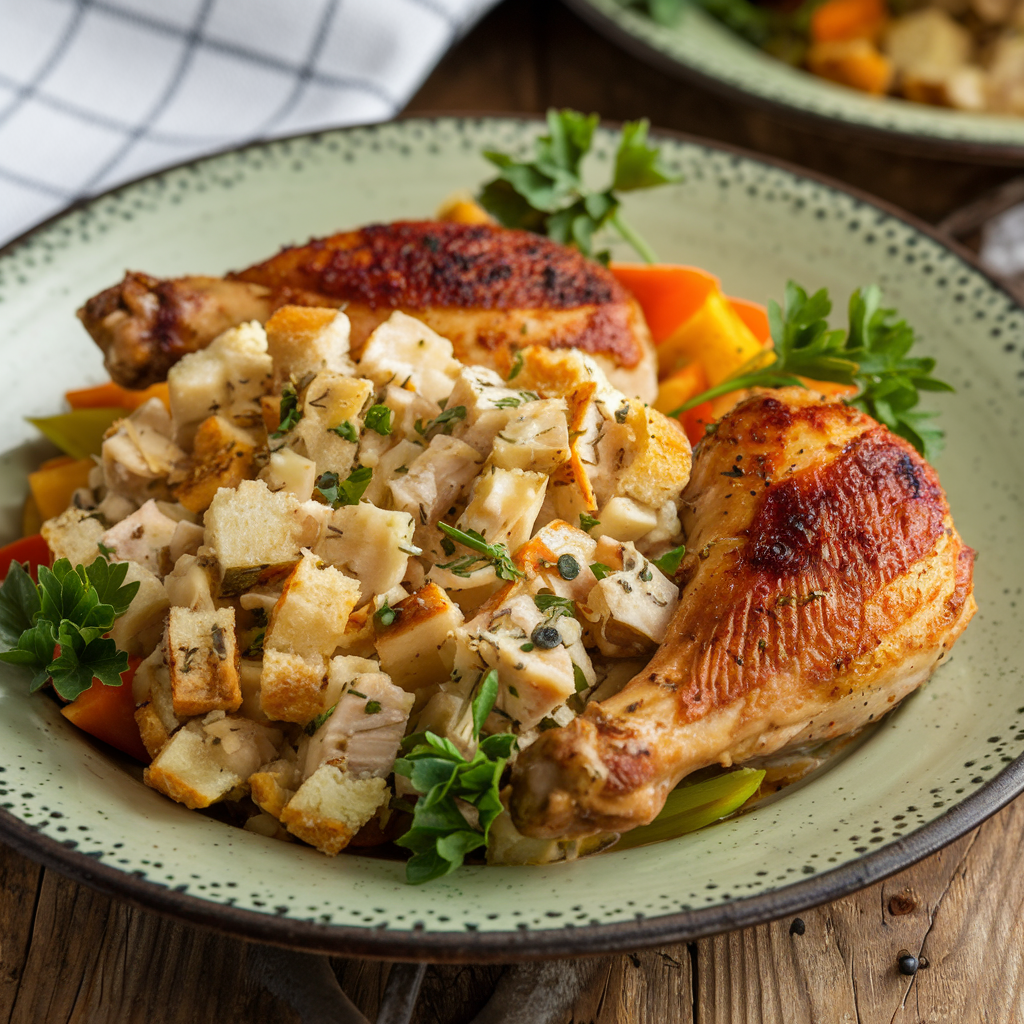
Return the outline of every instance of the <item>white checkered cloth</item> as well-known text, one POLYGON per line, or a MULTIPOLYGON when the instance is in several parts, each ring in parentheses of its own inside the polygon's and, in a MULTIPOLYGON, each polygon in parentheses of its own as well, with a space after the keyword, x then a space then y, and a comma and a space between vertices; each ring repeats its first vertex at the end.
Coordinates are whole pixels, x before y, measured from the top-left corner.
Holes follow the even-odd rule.
POLYGON ((444 53, 497 0, 0 0, 0 245, 70 203, 156 169, 235 144, 323 128, 387 120, 402 109, 444 53))

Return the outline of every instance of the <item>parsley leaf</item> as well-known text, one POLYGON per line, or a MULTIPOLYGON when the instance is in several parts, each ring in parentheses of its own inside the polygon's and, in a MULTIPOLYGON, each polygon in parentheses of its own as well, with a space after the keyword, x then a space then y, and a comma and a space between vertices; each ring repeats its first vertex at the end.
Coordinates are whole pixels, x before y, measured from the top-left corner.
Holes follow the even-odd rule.
POLYGON ((467 555, 448 563, 438 564, 438 568, 448 570, 461 577, 468 578, 470 573, 483 566, 477 563, 491 562, 498 578, 507 581, 523 578, 524 574, 514 564, 506 546, 500 543, 488 544, 482 535, 474 530, 463 531, 439 521, 436 525, 447 537, 478 553, 481 557, 475 557, 467 555))
POLYGON ((365 427, 383 436, 387 436, 392 433, 393 425, 393 411, 385 404, 373 404, 367 412, 364 418, 365 427))
POLYGON ((389 605, 389 601, 386 598, 380 608, 375 612, 373 617, 374 623, 382 627, 387 627, 392 625, 401 614, 402 608, 393 608, 389 605))
POLYGON ((521 350, 516 350, 514 354, 509 374, 507 378, 508 382, 512 380, 521 372, 524 361, 524 357, 521 350))
MULTIPOLYGON (((650 264, 657 260, 652 250, 620 215, 621 202, 616 193, 645 189, 682 180, 662 166, 659 149, 647 145, 648 120, 625 123, 620 137, 612 180, 604 190, 594 191, 584 184, 581 164, 591 147, 599 115, 551 108, 547 113, 548 133, 535 140, 533 160, 519 160, 498 151, 484 151, 484 156, 499 169, 498 176, 485 184, 477 200, 503 225, 542 233, 561 243, 575 245, 585 256, 593 256, 593 238, 598 231, 610 226, 650 264)), ((607 254, 597 255, 606 262, 607 254)))
POLYGON ((68 559, 57 559, 52 569, 40 565, 36 586, 21 565, 14 562, 0 590, 0 661, 22 666, 32 671, 30 690, 38 690, 50 679, 57 693, 69 702, 91 687, 94 678, 109 686, 121 686, 121 674, 129 669, 127 655, 104 635, 127 609, 139 588, 139 582, 124 585, 128 563, 108 563, 99 557, 89 566, 72 566, 68 559))
POLYGON ((582 530, 587 531, 600 524, 601 521, 588 513, 584 512, 579 514, 580 526, 582 530))
POLYGON ((849 303, 849 330, 830 330, 826 319, 833 306, 825 288, 810 296, 791 280, 786 287, 784 309, 773 301, 769 303, 769 322, 774 346, 766 348, 725 381, 692 398, 668 414, 673 417, 721 395, 753 387, 804 386, 796 375, 858 387, 857 394, 845 401, 872 416, 911 443, 928 460, 939 451, 944 433, 930 423, 935 414, 916 410, 920 391, 953 391, 950 385, 932 376, 935 359, 907 356, 916 339, 912 328, 903 320, 895 321, 895 311, 881 307, 881 290, 875 285, 854 292, 849 303))
POLYGON ((592 572, 599 581, 604 579, 614 571, 611 567, 603 563, 596 563, 591 563, 590 568, 592 572))
MULTIPOLYGON (((430 732, 408 736, 403 742, 403 748, 411 747, 394 765, 395 772, 408 778, 420 796, 416 803, 411 828, 395 842, 413 853, 406 866, 406 880, 413 884, 420 884, 448 874, 460 867, 468 853, 486 846, 491 825, 504 809, 500 799, 500 782, 506 763, 517 742, 511 733, 500 733, 480 739, 472 760, 467 760, 453 743, 430 732), (479 825, 474 827, 461 811, 458 800, 476 807, 479 825)), ((498 696, 498 672, 492 668, 483 678, 472 702, 473 738, 477 740, 498 696)))
POLYGON ((316 491, 323 497, 324 501, 336 509, 345 506, 358 504, 370 483, 372 476, 372 468, 360 466, 353 470, 343 482, 337 474, 331 471, 323 473, 316 481, 316 491))
POLYGON ((352 421, 346 420, 334 427, 328 428, 330 432, 333 432, 343 439, 353 443, 357 443, 359 439, 359 433, 352 421))
POLYGON ((417 419, 414 425, 416 432, 425 437, 431 438, 439 433, 450 435, 457 421, 466 419, 467 411, 466 406, 455 406, 444 410, 435 418, 424 424, 422 419, 417 419))
POLYGON ((271 439, 277 439, 282 437, 295 427, 303 417, 303 412, 298 407, 298 398, 296 388, 291 384, 286 384, 283 389, 280 404, 279 427, 269 435, 271 439))
POLYGON ((652 563, 663 573, 670 578, 673 577, 678 570, 683 558, 687 552, 685 544, 665 552, 657 558, 652 559, 652 563))
POLYGON ((575 617, 575 604, 572 599, 560 597, 552 594, 539 594, 534 597, 535 606, 542 612, 549 612, 551 618, 565 617, 575 617))

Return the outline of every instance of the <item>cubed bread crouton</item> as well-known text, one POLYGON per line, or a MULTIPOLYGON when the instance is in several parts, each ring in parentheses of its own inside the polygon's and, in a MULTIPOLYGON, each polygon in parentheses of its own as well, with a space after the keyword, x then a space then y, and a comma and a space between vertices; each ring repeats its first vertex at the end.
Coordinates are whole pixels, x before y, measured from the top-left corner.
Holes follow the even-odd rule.
POLYGON ((276 819, 280 819, 285 806, 295 794, 301 782, 301 777, 295 762, 281 759, 270 762, 248 778, 252 799, 263 811, 271 815, 276 819))
POLYGON ((111 493, 129 497, 139 502, 152 498, 164 498, 168 493, 166 479, 174 466, 185 457, 185 453, 172 439, 173 429, 170 416, 159 398, 153 398, 139 407, 128 417, 113 424, 102 444, 102 460, 105 483, 111 493))
POLYGON ((379 594, 385 594, 400 583, 405 576, 415 530, 412 517, 406 512, 384 510, 368 503, 340 507, 329 513, 321 539, 313 550, 325 563, 335 566, 357 581, 359 588, 358 604, 362 604, 379 594))
POLYGON ((289 443, 300 448, 315 463, 317 474, 332 471, 345 478, 351 470, 356 456, 362 423, 362 409, 372 398, 374 385, 369 381, 330 371, 318 374, 306 389, 302 417, 295 428, 288 434, 289 443))
POLYGON ((201 513, 208 508, 219 488, 235 488, 243 480, 252 478, 256 473, 256 445, 250 434, 236 426, 222 416, 213 415, 200 423, 195 435, 192 454, 185 463, 169 477, 174 498, 192 512, 201 513))
POLYGON ((529 539, 544 500, 548 481, 546 474, 513 469, 507 470, 492 466, 489 471, 482 474, 474 482, 470 501, 457 523, 458 529, 478 531, 489 543, 501 543, 513 552, 529 539))
POLYGON ((650 408, 642 408, 646 421, 640 430, 632 461, 617 476, 614 486, 616 493, 627 496, 644 505, 657 509, 667 500, 676 500, 689 479, 692 453, 690 444, 678 421, 669 419, 658 411, 650 408))
POLYGON ((179 523, 163 513, 154 500, 149 500, 138 509, 105 532, 100 539, 103 545, 114 553, 110 556, 116 561, 133 561, 155 574, 162 575, 171 570, 169 546, 179 523))
POLYGON ((120 649, 133 656, 149 653, 161 638, 163 618, 170 604, 164 586, 156 575, 135 562, 129 562, 124 585, 138 582, 140 586, 128 608, 115 622, 110 632, 110 636, 120 649))
POLYGON ((234 627, 235 621, 234 608, 228 607, 213 611, 195 611, 181 607, 172 607, 169 614, 165 646, 170 670, 174 710, 177 715, 186 717, 203 714, 215 710, 237 710, 242 700, 237 667, 238 657, 234 627))
POLYGON ((327 660, 318 654, 305 658, 295 654, 264 648, 260 685, 260 706, 267 717, 273 720, 302 723, 308 722, 322 711, 323 694, 327 686, 327 660))
POLYGON ((300 558, 301 548, 313 545, 320 535, 320 523, 294 496, 286 492, 272 493, 264 482, 246 480, 233 490, 225 489, 218 492, 205 515, 206 543, 220 565, 220 594, 233 595, 287 576, 300 558))
POLYGON ((74 565, 89 565, 101 556, 98 545, 106 529, 102 521, 95 513, 71 507, 67 509, 58 516, 43 523, 41 530, 42 536, 53 553, 55 559, 66 558, 74 565))
POLYGON ((281 741, 280 731, 240 718, 234 718, 217 712, 201 720, 192 720, 174 734, 144 774, 146 784, 193 809, 209 806, 222 799, 244 795, 248 778, 263 764, 277 757, 276 745, 281 741))
POLYGON ((462 366, 454 357, 451 343, 420 321, 400 311, 395 311, 385 323, 379 325, 371 334, 362 352, 358 371, 381 387, 393 382, 438 403, 448 398, 462 366))
POLYGON ((333 308, 311 307, 289 305, 279 308, 265 325, 269 353, 273 361, 274 390, 278 391, 289 380, 297 382, 327 369, 351 375, 353 368, 349 356, 350 323, 346 314, 333 308))
POLYGON ((169 370, 168 377, 170 404, 175 427, 175 439, 183 448, 190 445, 200 423, 213 414, 221 414, 240 427, 256 426, 259 419, 259 398, 270 390, 273 369, 264 328, 254 321, 236 326, 220 335, 207 347, 184 356, 169 370))
POLYGON ((463 615, 444 590, 432 582, 393 607, 397 616, 389 626, 377 626, 376 647, 382 667, 396 684, 410 691, 442 681, 448 677, 452 669, 453 645, 448 642, 449 634, 463 623, 463 615))
POLYGON ((175 715, 169 671, 162 643, 138 667, 132 682, 134 700, 138 706, 135 712, 135 720, 140 730, 141 738, 151 758, 155 758, 170 739, 173 733, 184 723, 184 719, 175 715))
POLYGON ((281 812, 280 819, 289 832, 328 855, 334 856, 347 846, 353 836, 371 817, 386 797, 387 785, 383 778, 354 779, 332 764, 323 764, 311 777, 306 780, 281 812))

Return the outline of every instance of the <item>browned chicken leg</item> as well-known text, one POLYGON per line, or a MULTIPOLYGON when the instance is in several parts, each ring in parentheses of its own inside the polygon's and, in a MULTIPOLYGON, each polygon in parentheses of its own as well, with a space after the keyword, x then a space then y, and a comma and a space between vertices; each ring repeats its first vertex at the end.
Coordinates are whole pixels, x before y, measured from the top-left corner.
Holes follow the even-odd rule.
POLYGON ((223 278, 191 277, 163 280, 129 272, 121 283, 94 296, 79 311, 79 317, 104 353, 107 368, 116 382, 136 388, 164 379, 170 367, 184 354, 203 347, 226 328, 250 319, 266 320, 275 308, 288 304, 344 307, 352 323, 351 347, 357 355, 371 331, 398 309, 416 317, 453 342, 457 359, 508 371, 514 350, 533 343, 553 348, 578 348, 597 357, 615 384, 627 393, 651 401, 656 393, 656 369, 650 335, 639 307, 607 269, 571 249, 534 234, 482 224, 470 225, 424 221, 374 225, 285 249, 269 260, 223 278))
POLYGON ((792 388, 757 395, 739 405, 695 451, 691 480, 684 494, 688 578, 666 640, 646 669, 619 692, 563 728, 546 732, 521 755, 513 774, 512 816, 520 831, 536 837, 582 837, 604 831, 622 831, 652 821, 679 780, 704 765, 730 764, 847 733, 879 718, 929 677, 976 611, 972 591, 973 552, 957 536, 936 474, 907 443, 851 407, 792 388))

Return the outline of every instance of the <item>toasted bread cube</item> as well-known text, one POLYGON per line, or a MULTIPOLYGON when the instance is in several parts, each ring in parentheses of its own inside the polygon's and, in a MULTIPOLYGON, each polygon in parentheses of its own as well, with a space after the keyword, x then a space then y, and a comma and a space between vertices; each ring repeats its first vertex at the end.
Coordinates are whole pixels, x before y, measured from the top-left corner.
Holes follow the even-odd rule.
POLYGON ((114 561, 134 561, 153 573, 164 574, 171 569, 169 546, 179 523, 164 514, 153 500, 149 500, 138 509, 105 532, 101 538, 102 545, 112 550, 114 561))
POLYGON ((92 512, 71 507, 67 509, 58 516, 43 523, 41 530, 42 536, 53 553, 55 559, 66 558, 74 565, 91 565, 100 555, 98 544, 106 531, 102 521, 92 512))
POLYGON ((631 498, 623 496, 617 496, 610 499, 599 511, 596 516, 600 521, 593 529, 595 538, 608 536, 620 541, 635 541, 644 536, 658 525, 658 514, 648 506, 640 504, 631 498))
POLYGON ((273 366, 267 350, 267 338, 263 327, 255 321, 236 326, 220 335, 207 347, 184 356, 169 371, 168 380, 171 411, 175 426, 175 440, 185 448, 190 445, 200 423, 213 414, 219 413, 241 426, 253 426, 259 417, 259 399, 270 390, 273 366))
POLYGON ((267 717, 274 720, 301 723, 307 723, 323 710, 323 694, 327 687, 327 662, 322 656, 316 655, 305 658, 295 654, 265 648, 260 679, 260 706, 267 717))
POLYGON ((250 434, 234 425, 222 416, 214 415, 203 421, 196 431, 192 455, 184 466, 170 476, 174 497, 191 512, 200 513, 208 508, 219 488, 235 488, 241 481, 255 477, 257 446, 250 434))
POLYGON ((394 382, 435 402, 447 399, 463 366, 455 359, 451 343, 420 321, 400 311, 395 311, 387 321, 377 327, 370 336, 362 352, 358 371, 381 387, 394 382))
POLYGON ((442 681, 448 677, 452 667, 453 649, 448 640, 450 634, 463 623, 463 615, 444 590, 432 582, 393 607, 398 614, 391 625, 377 627, 376 646, 382 667, 396 685, 410 691, 442 681))
POLYGON ((252 799, 265 812, 271 815, 276 819, 280 818, 285 806, 295 794, 302 780, 296 764, 283 759, 270 762, 248 778, 252 799))
POLYGON ((134 714, 143 742, 152 759, 156 757, 184 721, 174 713, 170 677, 164 650, 161 644, 138 666, 132 683, 134 700, 138 706, 134 714))
POLYGON ((298 791, 281 812, 280 819, 289 832, 332 857, 345 848, 358 830, 368 822, 387 795, 387 784, 384 778, 355 779, 334 765, 324 764, 302 784, 298 791))
POLYGON ((340 569, 359 583, 358 604, 362 604, 379 594, 385 594, 400 583, 405 575, 415 530, 412 518, 407 512, 389 511, 366 503, 334 509, 326 519, 325 529, 320 540, 313 550, 323 561, 340 569))
POLYGON ((227 607, 214 611, 193 611, 187 608, 171 607, 165 643, 170 671, 175 715, 188 717, 216 710, 237 710, 242 700, 237 667, 238 657, 234 627, 235 621, 234 608, 227 607))
POLYGON ((677 499, 689 479, 692 455, 691 446, 679 423, 650 408, 645 408, 646 428, 641 430, 635 450, 635 456, 628 466, 618 475, 614 485, 616 493, 628 496, 643 505, 658 508, 667 501, 677 499))
POLYGON ((272 492, 285 491, 291 493, 300 501, 310 500, 317 477, 317 467, 315 462, 299 454, 291 448, 284 447, 271 453, 269 462, 259 474, 259 479, 264 480, 272 492))
POLYGON ((310 551, 304 550, 301 560, 286 581, 281 595, 272 613, 264 641, 264 650, 276 650, 304 657, 329 655, 336 648, 359 596, 359 583, 332 566, 325 564, 310 551))
POLYGON ((217 493, 205 516, 206 541, 220 566, 220 594, 233 595, 286 576, 300 559, 301 549, 315 543, 320 533, 320 522, 292 495, 286 492, 272 493, 264 482, 246 480, 234 490, 223 489, 217 493))
POLYGON ((358 439, 362 426, 362 410, 374 393, 371 381, 345 376, 335 372, 324 372, 317 375, 306 389, 303 417, 288 436, 305 449, 305 453, 316 465, 317 475, 331 470, 343 478, 351 471, 358 448, 358 439), (336 431, 349 424, 356 441, 347 439, 336 431))
POLYGON ((222 765, 216 754, 216 746, 207 741, 200 721, 193 721, 177 731, 143 774, 146 784, 192 809, 207 807, 231 795, 242 787, 245 780, 222 765))
POLYGON ((277 310, 266 324, 268 350, 273 362, 274 388, 276 392, 289 380, 298 382, 327 369, 350 375, 354 371, 349 355, 350 322, 346 314, 333 308, 286 305, 277 310))
POLYGON ((149 653, 160 639, 162 620, 170 604, 164 586, 156 575, 135 562, 129 562, 124 584, 138 582, 140 586, 126 611, 114 623, 110 635, 120 649, 132 656, 149 653))

